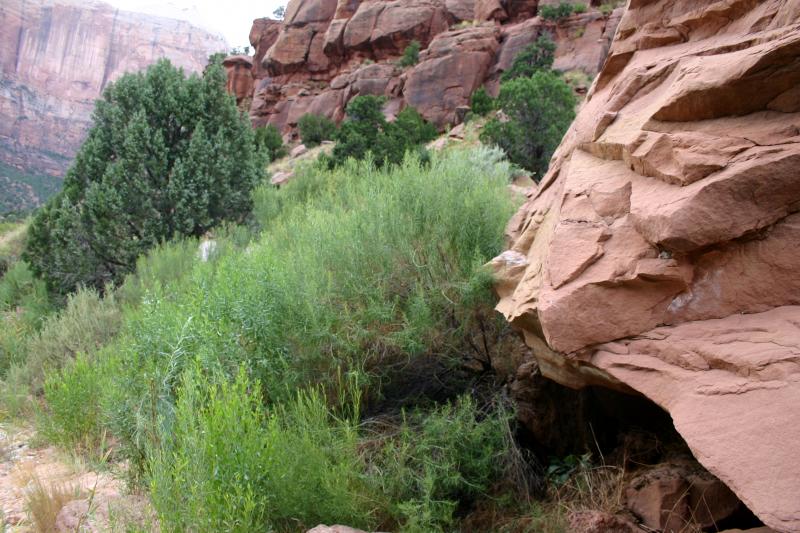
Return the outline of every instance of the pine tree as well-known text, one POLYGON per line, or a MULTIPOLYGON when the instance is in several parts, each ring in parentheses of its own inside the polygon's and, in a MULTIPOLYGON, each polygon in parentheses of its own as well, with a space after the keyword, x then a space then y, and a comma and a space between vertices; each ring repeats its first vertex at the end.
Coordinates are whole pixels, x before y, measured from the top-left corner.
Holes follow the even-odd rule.
POLYGON ((124 275, 133 270, 137 257, 159 242, 181 235, 200 236, 224 220, 243 222, 251 209, 251 191, 261 176, 264 162, 255 146, 253 133, 246 118, 240 115, 231 96, 225 92, 225 75, 217 57, 201 76, 186 76, 164 59, 143 73, 127 74, 107 88, 93 115, 94 125, 65 178, 64 189, 36 214, 32 222, 24 256, 36 273, 43 277, 52 290, 65 294, 83 284, 102 290, 108 282, 119 282, 124 275))

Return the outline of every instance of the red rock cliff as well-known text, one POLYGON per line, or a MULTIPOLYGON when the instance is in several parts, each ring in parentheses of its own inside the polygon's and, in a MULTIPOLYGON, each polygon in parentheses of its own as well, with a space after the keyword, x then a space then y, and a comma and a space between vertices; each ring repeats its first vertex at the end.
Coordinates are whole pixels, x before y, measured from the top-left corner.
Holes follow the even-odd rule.
MULTIPOLYGON (((598 72, 610 44, 621 10, 607 17, 596 11, 570 17, 555 24, 535 18, 537 2, 530 0, 503 3, 471 0, 290 0, 284 22, 256 19, 249 40, 256 50, 253 73, 255 87, 250 112, 254 125, 273 124, 285 131, 290 131, 304 113, 321 114, 337 120, 342 119, 347 101, 358 95, 377 95, 387 97, 386 113, 390 115, 409 105, 418 109, 424 117, 441 127, 458 122, 463 115, 471 93, 483 84, 494 91, 500 75, 510 66, 515 55, 545 31, 553 35, 558 45, 555 67, 563 71, 578 69, 592 76, 598 72), (397 60, 412 40, 418 40, 423 47, 418 65, 405 69, 397 67, 397 60)), ((243 72, 230 69, 230 77, 240 77, 243 72)), ((246 82, 236 79, 230 85, 244 86, 246 82)))
POLYGON ((105 86, 125 72, 140 70, 165 56, 188 71, 202 71, 210 53, 227 50, 222 39, 185 22, 122 11, 102 3, 61 0, 3 0, 0 6, 0 159, 27 170, 61 175, 82 142, 89 126, 94 102, 105 86))
POLYGON ((732 489, 769 526, 779 531, 800 531, 800 265, 800 2, 783 0, 630 0, 606 61, 582 109, 553 158, 549 172, 509 226, 510 248, 492 262, 498 276, 499 310, 523 334, 546 376, 574 388, 593 384, 640 392, 666 409, 698 460, 732 489))

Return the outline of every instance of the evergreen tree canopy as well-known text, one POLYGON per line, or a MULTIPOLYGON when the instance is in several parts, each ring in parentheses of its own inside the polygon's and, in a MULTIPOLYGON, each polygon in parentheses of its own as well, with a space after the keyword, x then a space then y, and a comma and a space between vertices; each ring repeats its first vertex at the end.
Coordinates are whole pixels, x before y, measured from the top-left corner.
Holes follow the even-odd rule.
POLYGON ((156 244, 177 235, 200 236, 223 220, 242 221, 251 209, 251 191, 261 176, 264 162, 255 147, 253 132, 247 120, 238 112, 233 97, 225 92, 225 74, 219 61, 212 62, 202 77, 187 76, 163 59, 143 73, 126 74, 107 88, 95 108, 92 128, 65 178, 63 190, 43 207, 33 219, 24 256, 36 273, 43 277, 52 290, 65 294, 83 284, 102 290, 107 282, 117 282, 134 268, 137 257, 156 244))
POLYGON ((547 170, 552 155, 575 116, 575 98, 570 87, 553 71, 537 71, 531 78, 521 77, 501 84, 500 92, 497 100, 498 106, 506 116, 502 119, 493 117, 485 126, 481 134, 481 141, 498 146, 505 151, 510 161, 536 174, 537 182, 547 170))
POLYGON ((369 95, 352 98, 347 107, 347 118, 342 124, 336 135, 336 144, 329 160, 331 166, 339 165, 349 157, 362 160, 368 152, 372 153, 375 162, 378 166, 401 163, 406 152, 432 140, 437 136, 437 128, 428 122, 412 107, 405 108, 398 114, 394 122, 388 122, 382 112, 383 98, 369 95))
POLYGON ((515 57, 511 67, 508 71, 504 72, 502 76, 502 81, 509 81, 521 77, 531 77, 535 72, 542 71, 549 71, 554 63, 554 57, 556 45, 548 33, 543 33, 538 37, 536 41, 530 44, 515 57))

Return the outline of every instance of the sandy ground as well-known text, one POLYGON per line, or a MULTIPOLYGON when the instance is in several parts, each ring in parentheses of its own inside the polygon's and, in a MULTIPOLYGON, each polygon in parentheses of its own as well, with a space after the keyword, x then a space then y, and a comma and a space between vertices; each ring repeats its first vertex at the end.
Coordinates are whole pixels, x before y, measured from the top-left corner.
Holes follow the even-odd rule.
POLYGON ((95 470, 79 458, 74 458, 53 447, 34 447, 30 444, 35 434, 29 429, 0 425, 0 513, 1 531, 12 533, 35 531, 39 530, 29 509, 29 502, 35 495, 60 493, 64 502, 57 514, 56 531, 125 531, 135 524, 138 530, 151 530, 155 529, 146 497, 127 493, 123 480, 111 473, 115 466, 95 470))

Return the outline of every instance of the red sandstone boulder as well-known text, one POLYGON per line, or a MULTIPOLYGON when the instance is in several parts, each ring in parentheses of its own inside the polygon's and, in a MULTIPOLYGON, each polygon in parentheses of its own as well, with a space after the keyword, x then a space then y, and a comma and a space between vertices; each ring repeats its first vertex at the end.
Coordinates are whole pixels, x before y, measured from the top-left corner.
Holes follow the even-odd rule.
POLYGON ((573 388, 590 384, 635 389, 666 409, 697 459, 732 490, 764 523, 778 531, 800 531, 800 414, 795 407, 800 400, 800 286, 796 273, 800 264, 800 214, 795 213, 800 202, 800 107, 797 88, 800 83, 800 10, 780 1, 633 1, 620 22, 612 49, 574 124, 564 138, 538 188, 509 224, 510 249, 494 261, 500 310, 524 335, 545 375, 573 388))
POLYGON ((447 12, 456 22, 465 21, 472 21, 475 17, 475 5, 477 0, 445 0, 445 4, 447 12))
POLYGON ((227 74, 227 79, 226 88, 227 92, 234 95, 238 104, 247 98, 251 97, 254 89, 253 66, 252 59, 248 56, 240 55, 226 57, 223 64, 227 74))
POLYGON ((284 20, 284 24, 291 26, 300 26, 311 23, 329 22, 333 17, 337 9, 338 4, 337 0, 291 0, 287 6, 284 20))
POLYGON ((375 58, 383 58, 401 53, 407 44, 413 40, 418 40, 425 46, 434 36, 448 29, 447 11, 441 0, 373 0, 361 3, 353 16, 348 20, 342 34, 342 44, 345 49, 370 51, 375 58))
POLYGON ((661 531, 684 531, 692 524, 704 528, 711 527, 733 514, 741 504, 737 497, 721 482, 703 470, 693 469, 687 464, 667 464, 651 469, 631 480, 625 492, 627 508, 640 518, 645 526, 661 531))
POLYGON ((253 21, 253 25, 249 35, 249 41, 254 50, 253 62, 253 76, 257 79, 264 77, 267 74, 262 65, 263 57, 276 41, 280 33, 282 22, 268 18, 261 18, 253 21))
POLYGON ((499 21, 505 21, 509 16, 499 0, 475 0, 474 13, 474 20, 481 21, 488 21, 492 20, 499 21))
POLYGON ((487 25, 446 32, 437 36, 431 43, 429 47, 420 57, 420 63, 411 70, 404 85, 404 96, 407 104, 417 109, 425 118, 441 128, 446 124, 455 122, 457 108, 468 104, 472 92, 482 85, 498 48, 498 32, 494 26, 487 25))

